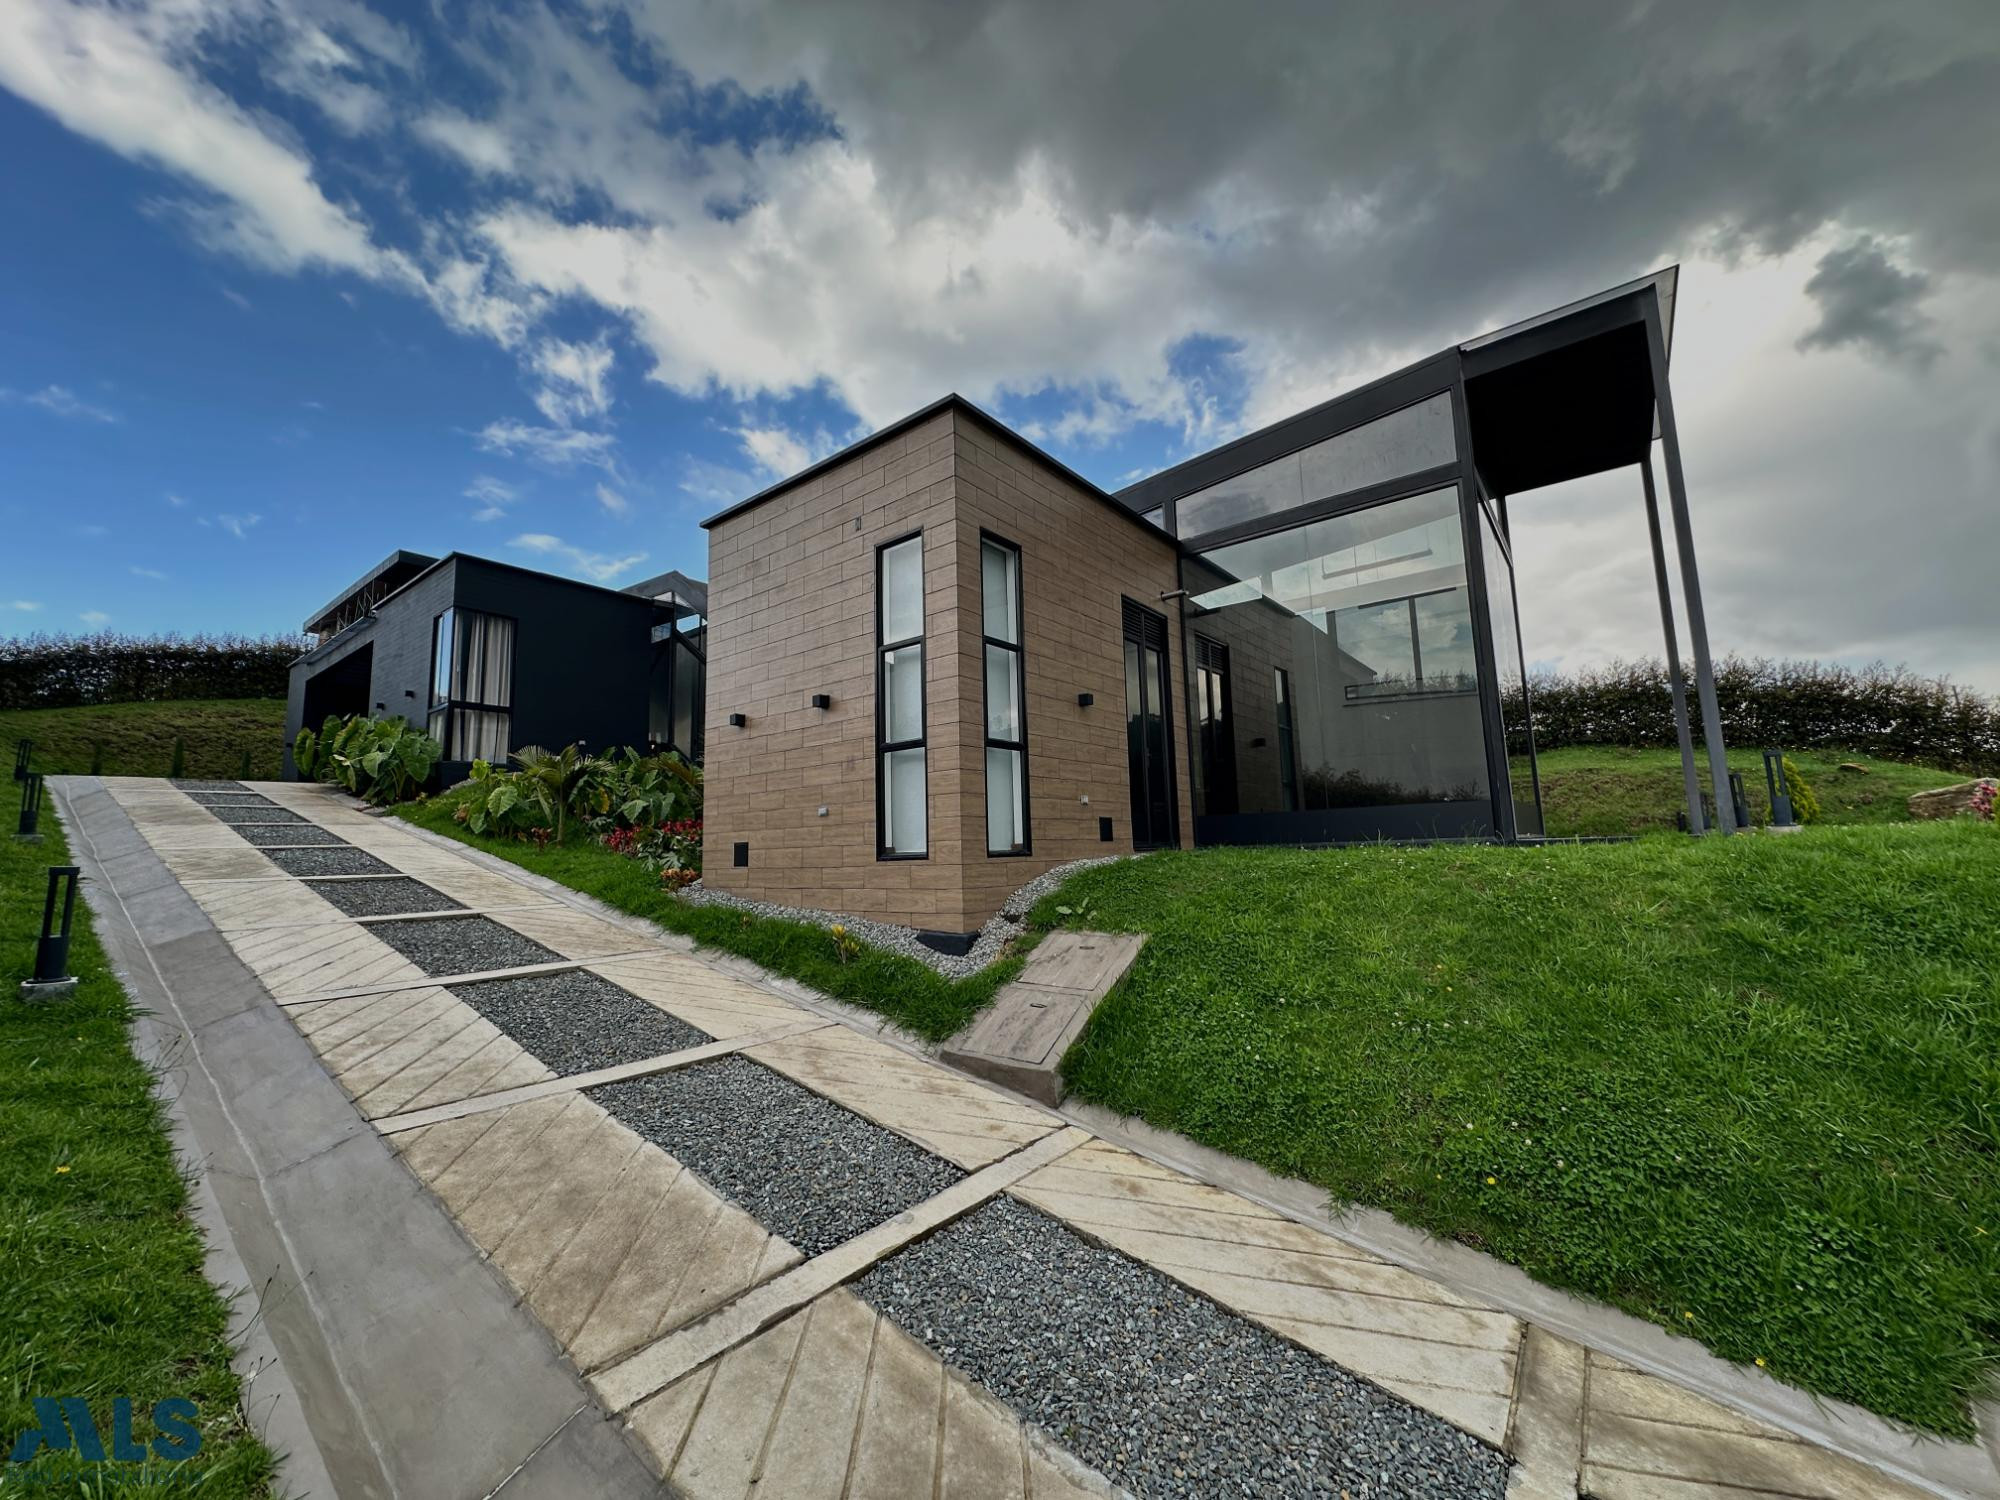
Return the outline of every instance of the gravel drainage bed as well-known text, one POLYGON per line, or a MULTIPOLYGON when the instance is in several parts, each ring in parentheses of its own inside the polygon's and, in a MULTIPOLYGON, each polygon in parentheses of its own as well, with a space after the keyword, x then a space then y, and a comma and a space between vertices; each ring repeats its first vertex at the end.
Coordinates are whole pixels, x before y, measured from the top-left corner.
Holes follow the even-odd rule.
POLYGON ((372 925, 370 931, 408 958, 428 975, 466 974, 564 961, 560 954, 486 917, 469 916, 372 925))
POLYGON ((247 826, 232 824, 234 830, 253 846, 266 846, 307 845, 349 847, 345 841, 331 832, 302 821, 282 826, 247 826))
POLYGON ((173 779, 170 784, 179 789, 188 792, 246 792, 250 790, 237 781, 225 780, 173 779))
POLYGON ((1238 1317, 1118 1252, 1098 1247, 1036 1210, 1004 1196, 872 1267, 852 1288, 884 1315, 974 1378, 1114 1482, 1144 1497, 1350 1497, 1354 1500, 1503 1500, 1510 1466, 1502 1455, 1445 1422, 1238 1317))
POLYGON ((216 792, 194 791, 185 793, 190 799, 201 805, 209 807, 243 805, 254 805, 276 807, 277 803, 264 795, 252 792, 216 792))
POLYGON ((463 909, 463 904, 428 886, 408 877, 397 877, 392 879, 365 881, 312 883, 311 888, 347 916, 389 916, 425 912, 463 909))
POLYGON ((1132 856, 1118 855, 1075 861, 1044 872, 1013 892, 996 915, 983 926, 969 950, 961 955, 943 953, 922 942, 916 928, 822 909, 798 907, 752 900, 696 882, 680 893, 680 899, 691 905, 720 905, 756 916, 795 921, 823 928, 839 922, 861 943, 919 961, 949 980, 969 977, 1001 957, 1010 942, 1024 931, 1026 913, 1041 898, 1078 870, 1132 856))
POLYGON ((767 1228, 810 1256, 823 1253, 941 1191, 964 1176, 962 1170, 745 1057, 732 1057, 590 1090, 590 1096, 631 1129, 666 1150, 767 1228))
POLYGON ((266 855, 278 868, 293 876, 312 877, 355 875, 393 875, 397 873, 388 863, 351 846, 342 845, 325 848, 283 848, 267 850, 266 855))
POLYGON ((208 803, 206 808, 220 821, 230 824, 308 824, 309 820, 297 813, 282 809, 268 802, 252 803, 208 803))
POLYGON ((580 970, 554 974, 455 986, 451 991, 556 1073, 565 1076, 680 1051, 713 1040, 706 1033, 596 975, 580 970))

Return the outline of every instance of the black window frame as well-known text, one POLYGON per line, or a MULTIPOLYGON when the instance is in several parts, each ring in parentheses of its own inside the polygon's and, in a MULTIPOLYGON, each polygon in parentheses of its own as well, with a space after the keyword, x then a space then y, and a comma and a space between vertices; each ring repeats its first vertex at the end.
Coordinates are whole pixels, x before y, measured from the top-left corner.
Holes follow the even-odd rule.
POLYGON ((453 714, 460 710, 505 714, 508 718, 510 742, 512 718, 515 708, 514 703, 499 704, 452 696, 452 691, 462 685, 464 635, 458 627, 458 617, 468 615, 507 620, 511 626, 509 645, 508 682, 512 684, 518 681, 519 618, 500 614, 496 611, 467 609, 453 602, 433 617, 430 656, 430 687, 424 729, 429 734, 430 717, 442 713, 441 731, 437 737, 441 750, 440 760, 447 762, 466 758, 454 754, 452 740, 453 714), (436 688, 439 628, 446 614, 454 616, 451 659, 447 676, 447 696, 441 700, 435 697, 436 688))
MULTIPOLYGON (((983 748, 1017 751, 1021 760, 1021 844, 1005 851, 993 849, 990 821, 990 785, 987 789, 986 853, 989 858, 1021 858, 1033 855, 1030 760, 1028 747, 1027 692, 1025 669, 1025 557, 1019 545, 982 528, 979 534, 981 554, 981 626, 982 728, 983 748), (1014 616, 1020 641, 1010 643, 985 634, 984 549, 989 544, 1014 554, 1014 616), (990 684, 986 671, 986 651, 990 646, 1013 652, 1015 660, 1015 680, 1018 692, 1017 719, 1018 741, 998 740, 991 735, 990 684)), ((990 778, 982 753, 982 771, 990 778)))
POLYGON ((924 602, 922 527, 882 542, 875 549, 874 581, 875 687, 875 741, 876 859, 880 862, 929 860, 928 757, 928 652, 924 649, 919 676, 919 736, 916 740, 887 742, 888 704, 886 663, 889 652, 912 646, 926 648, 927 611, 924 602), (887 758, 891 752, 918 748, 924 751, 925 850, 907 854, 889 849, 886 839, 887 809, 887 758), (914 540, 918 542, 919 634, 892 641, 884 639, 885 598, 883 583, 886 552, 914 540))

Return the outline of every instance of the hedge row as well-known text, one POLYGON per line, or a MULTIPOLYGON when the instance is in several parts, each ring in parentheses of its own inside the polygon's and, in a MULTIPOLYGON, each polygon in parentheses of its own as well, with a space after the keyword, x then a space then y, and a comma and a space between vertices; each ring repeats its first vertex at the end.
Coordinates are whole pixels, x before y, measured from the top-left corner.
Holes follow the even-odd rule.
MULTIPOLYGON (((1716 664, 1716 684, 1725 742, 1749 748, 1847 749, 1974 774, 2000 772, 2000 702, 1942 678, 1923 678, 1903 668, 1876 664, 1859 670, 1814 662, 1730 657, 1716 664)), ((1619 662, 1570 675, 1536 675, 1530 682, 1536 745, 1545 749, 1575 744, 1669 746, 1676 743, 1669 682, 1663 661, 1619 662)), ((1691 666, 1685 669, 1696 736, 1700 730, 1691 666)))
POLYGON ((289 666, 310 643, 302 636, 249 637, 229 635, 143 637, 104 632, 91 635, 38 634, 0 639, 0 709, 27 709, 159 700, 268 698, 286 696, 289 666))

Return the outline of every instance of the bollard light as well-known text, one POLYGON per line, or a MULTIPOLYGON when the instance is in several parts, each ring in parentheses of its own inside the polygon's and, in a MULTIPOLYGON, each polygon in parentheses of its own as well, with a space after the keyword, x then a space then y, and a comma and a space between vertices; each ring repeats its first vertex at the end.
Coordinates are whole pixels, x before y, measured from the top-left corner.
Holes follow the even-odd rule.
POLYGON ((1778 827, 1794 826, 1795 821, 1794 809, 1789 795, 1790 791, 1783 764, 1784 754, 1782 750, 1768 748, 1762 751, 1771 811, 1771 825, 1778 827))
POLYGON ((30 1000, 56 998, 72 993, 78 980, 66 974, 77 887, 80 876, 79 866, 50 867, 48 874, 48 886, 33 978, 21 983, 23 997, 30 1000), (57 911, 59 893, 61 897, 61 918, 58 926, 57 911))
POLYGON ((30 739, 23 738, 18 741, 13 777, 16 782, 26 781, 34 742, 30 739))
POLYGON ((1743 775, 1740 771, 1731 771, 1728 776, 1728 785, 1736 820, 1737 828, 1747 830, 1753 826, 1749 813, 1746 788, 1743 775))
POLYGON ((38 818, 43 795, 44 777, 41 773, 28 773, 21 782, 22 791, 17 836, 17 840, 25 842, 40 842, 41 837, 38 831, 38 818))

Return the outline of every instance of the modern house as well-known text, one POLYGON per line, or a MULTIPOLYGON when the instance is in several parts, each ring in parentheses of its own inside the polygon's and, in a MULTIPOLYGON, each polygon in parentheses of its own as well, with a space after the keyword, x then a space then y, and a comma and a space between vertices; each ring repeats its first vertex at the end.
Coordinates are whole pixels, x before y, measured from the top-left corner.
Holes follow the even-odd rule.
MULTIPOLYGON (((925 928, 942 947, 965 940, 1037 871, 1091 855, 1208 843, 1325 843, 1370 839, 1534 839, 1543 828, 1511 559, 1509 501, 1528 490, 1616 467, 1640 465, 1670 662, 1679 662, 1649 452, 1660 437, 1715 784, 1726 775, 1667 379, 1676 274, 1672 268, 1442 352, 1111 495, 960 397, 947 397, 711 518, 705 882, 748 898, 845 910, 925 928)), ((1693 828, 1702 828, 1684 690, 1673 686, 1693 828)))
POLYGON ((498 764, 524 746, 675 749, 698 763, 702 757, 707 591, 701 582, 671 571, 620 591, 455 552, 439 559, 400 550, 386 558, 305 622, 316 642, 290 669, 286 743, 289 747, 301 727, 317 728, 329 714, 394 714, 428 730, 445 748, 441 774, 447 784, 464 776, 475 758, 498 764))

